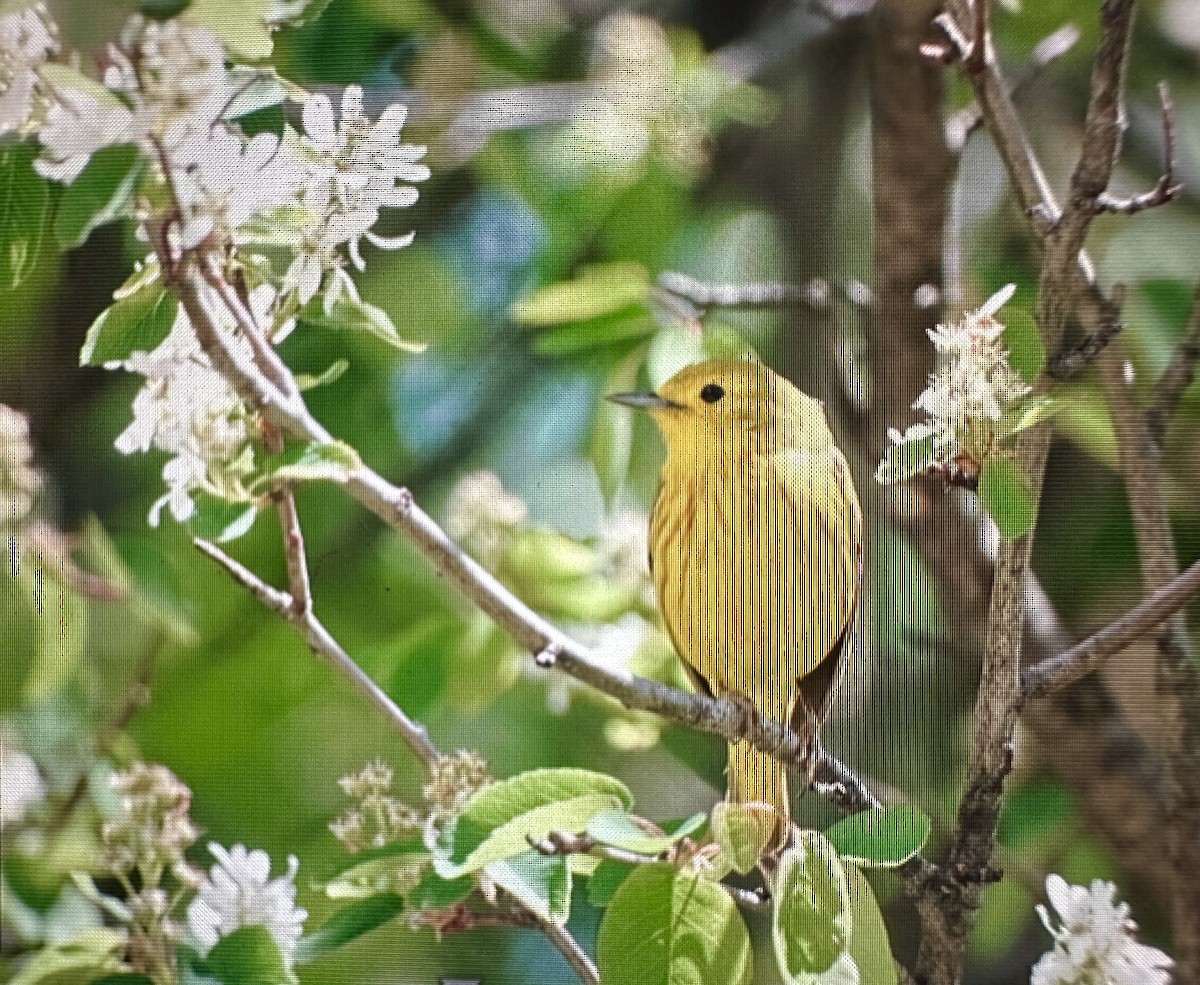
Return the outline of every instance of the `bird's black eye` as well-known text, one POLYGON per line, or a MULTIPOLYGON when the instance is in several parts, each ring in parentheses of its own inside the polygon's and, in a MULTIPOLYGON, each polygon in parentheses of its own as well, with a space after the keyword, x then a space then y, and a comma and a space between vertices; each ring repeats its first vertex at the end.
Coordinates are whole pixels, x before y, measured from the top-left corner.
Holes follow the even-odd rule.
POLYGON ((701 399, 707 403, 712 404, 721 400, 725 394, 724 388, 718 384, 714 383, 709 383, 704 386, 700 392, 701 399))

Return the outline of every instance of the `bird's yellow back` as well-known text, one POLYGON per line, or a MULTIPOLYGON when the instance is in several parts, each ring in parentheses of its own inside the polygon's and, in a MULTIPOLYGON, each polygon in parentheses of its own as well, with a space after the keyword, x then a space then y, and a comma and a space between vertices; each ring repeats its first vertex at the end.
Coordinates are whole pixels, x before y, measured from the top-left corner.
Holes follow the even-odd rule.
MULTIPOLYGON (((651 521, 650 543, 652 570, 665 622, 681 657, 712 694, 741 696, 765 716, 811 734, 825 714, 857 603, 861 561, 861 512, 846 462, 834 444, 821 405, 760 364, 741 361, 712 361, 684 369, 658 391, 664 405, 651 410, 665 437, 667 456, 651 521)), ((781 766, 740 742, 730 752, 730 798, 767 801, 787 819, 787 790, 781 766)))

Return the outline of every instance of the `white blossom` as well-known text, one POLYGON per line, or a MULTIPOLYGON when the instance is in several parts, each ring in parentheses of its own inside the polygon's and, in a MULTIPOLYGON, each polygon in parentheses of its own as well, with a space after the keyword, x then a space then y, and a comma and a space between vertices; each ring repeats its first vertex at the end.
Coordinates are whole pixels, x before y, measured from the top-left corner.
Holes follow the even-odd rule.
POLYGON ((289 855, 287 873, 274 879, 270 878, 271 860, 262 850, 249 851, 239 843, 228 850, 216 843, 209 843, 209 851, 216 861, 187 909, 187 926, 189 937, 203 957, 223 938, 244 927, 259 926, 265 928, 275 940, 287 966, 291 968, 307 915, 307 910, 296 906, 295 878, 298 871, 298 859, 289 855))
POLYGON ((39 83, 37 69, 59 48, 45 4, 39 2, 30 7, 0 17, 0 134, 22 130, 29 120, 39 83))
POLYGON ((406 207, 415 203, 419 193, 408 183, 426 180, 431 173, 426 165, 419 163, 427 148, 399 142, 408 111, 402 104, 390 104, 373 123, 363 110, 363 88, 352 84, 344 90, 337 118, 330 98, 320 92, 309 97, 303 106, 304 146, 314 158, 317 180, 308 182, 304 202, 318 218, 311 250, 325 256, 344 244, 352 262, 360 271, 364 266, 360 245, 363 238, 383 249, 398 249, 411 243, 412 234, 388 238, 370 231, 379 218, 380 209, 406 207))
POLYGON ((5 730, 0 730, 0 830, 20 823, 33 808, 45 798, 46 787, 36 763, 17 743, 13 735, 5 730))
POLYGON ((913 406, 926 411, 930 420, 911 433, 915 436, 934 435, 938 445, 960 447, 977 456, 986 455, 995 436, 995 428, 1007 408, 1031 391, 1008 363, 1008 353, 998 341, 1005 328, 994 316, 1016 289, 1013 284, 998 292, 976 311, 966 314, 957 324, 939 325, 928 333, 941 359, 941 366, 913 406))
POLYGON ((1172 962, 1169 956, 1159 949, 1139 943, 1134 936, 1136 925, 1130 917, 1128 904, 1115 900, 1116 885, 1096 878, 1089 887, 1070 885, 1058 874, 1050 874, 1046 881, 1047 896, 1055 912, 1053 917, 1044 905, 1036 906, 1039 916, 1055 942, 1053 948, 1042 957, 1032 970, 1031 985, 1169 985, 1172 962))
MULTIPOLYGON (((107 368, 120 367, 147 378, 133 401, 133 420, 115 441, 116 449, 125 454, 159 449, 172 455, 162 472, 169 491, 152 505, 148 521, 156 527, 166 506, 177 521, 184 522, 196 512, 191 493, 203 489, 219 497, 237 491, 237 479, 247 473, 252 463, 253 419, 245 404, 204 353, 184 311, 180 309, 168 337, 151 353, 135 351, 128 358, 107 368)), ((236 350, 240 348, 247 359, 248 342, 232 333, 227 340, 236 350)), ((261 310, 264 294, 257 294, 257 305, 261 310)))
POLYGON ((445 524, 450 536, 473 552, 486 564, 494 564, 509 534, 527 518, 528 505, 519 497, 505 489, 499 476, 488 470, 480 470, 464 475, 450 492, 445 511, 445 524))

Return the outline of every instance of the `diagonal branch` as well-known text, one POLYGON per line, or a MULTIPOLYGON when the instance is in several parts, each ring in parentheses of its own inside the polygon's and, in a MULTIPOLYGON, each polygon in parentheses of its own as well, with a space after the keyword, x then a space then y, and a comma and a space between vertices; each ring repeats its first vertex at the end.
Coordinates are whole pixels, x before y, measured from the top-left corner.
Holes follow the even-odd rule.
POLYGON ((1163 445, 1169 423, 1182 397, 1195 378, 1197 362, 1200 358, 1200 286, 1198 286, 1187 325, 1182 336, 1179 340, 1169 363, 1158 381, 1153 401, 1146 413, 1147 423, 1152 439, 1160 449, 1163 445))
POLYGON ((1021 676, 1022 701, 1043 696, 1068 685, 1099 668, 1103 662, 1152 630, 1181 609, 1200 592, 1200 561, 1146 598, 1132 609, 1087 639, 1054 657, 1048 658, 1026 669, 1021 676))

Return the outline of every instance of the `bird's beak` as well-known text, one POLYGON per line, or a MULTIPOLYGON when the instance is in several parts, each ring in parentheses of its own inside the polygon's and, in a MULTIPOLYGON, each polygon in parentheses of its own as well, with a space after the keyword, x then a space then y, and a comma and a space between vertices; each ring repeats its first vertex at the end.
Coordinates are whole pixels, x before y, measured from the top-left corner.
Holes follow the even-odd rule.
POLYGON ((676 403, 652 392, 635 392, 631 393, 618 393, 606 395, 606 399, 614 403, 648 411, 681 409, 682 405, 676 403))

